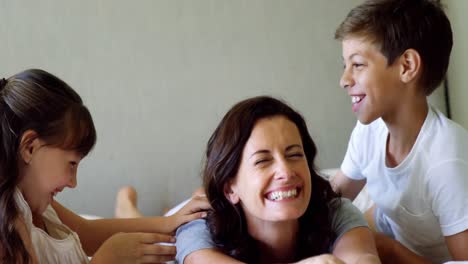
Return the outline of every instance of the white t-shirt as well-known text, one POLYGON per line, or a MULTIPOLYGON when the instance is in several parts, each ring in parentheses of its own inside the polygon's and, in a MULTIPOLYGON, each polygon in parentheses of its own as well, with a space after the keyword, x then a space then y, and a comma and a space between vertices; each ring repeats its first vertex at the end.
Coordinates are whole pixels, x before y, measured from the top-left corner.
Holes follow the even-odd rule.
POLYGON ((20 211, 24 219, 27 228, 30 233, 33 246, 39 263, 50 264, 58 263, 77 264, 84 264, 89 262, 88 258, 83 250, 77 234, 68 227, 62 223, 53 208, 49 205, 43 215, 43 219, 48 231, 48 233, 41 229, 34 226, 32 219, 32 214, 30 209, 21 192, 17 189, 15 193, 15 200, 20 211))
POLYGON ((443 237, 456 234, 468 229, 468 132, 457 124, 448 119, 439 111, 431 107, 415 143, 409 154, 397 167, 388 168, 385 161, 388 130, 383 120, 379 119, 368 125, 363 125, 358 122, 352 133, 344 160, 341 167, 342 172, 347 176, 356 180, 367 179, 368 193, 377 206, 380 215, 376 215, 376 224, 381 230, 390 235, 417 254, 424 256, 437 263, 443 262, 451 259, 443 237))

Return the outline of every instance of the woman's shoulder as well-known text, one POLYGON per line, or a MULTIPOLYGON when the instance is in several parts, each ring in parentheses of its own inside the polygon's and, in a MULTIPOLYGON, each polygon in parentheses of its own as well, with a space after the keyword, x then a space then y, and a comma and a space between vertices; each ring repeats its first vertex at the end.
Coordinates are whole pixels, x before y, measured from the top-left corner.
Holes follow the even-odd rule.
POLYGON ((350 200, 346 198, 334 198, 329 202, 330 208, 331 223, 332 231, 334 231, 337 237, 338 238, 345 233, 351 229, 357 227, 369 227, 363 215, 358 208, 354 206, 350 200))

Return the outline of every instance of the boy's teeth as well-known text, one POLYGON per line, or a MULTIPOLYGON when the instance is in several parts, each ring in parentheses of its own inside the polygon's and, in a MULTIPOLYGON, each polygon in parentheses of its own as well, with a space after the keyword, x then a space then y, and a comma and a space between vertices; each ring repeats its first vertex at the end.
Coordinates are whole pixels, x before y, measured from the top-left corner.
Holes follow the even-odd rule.
POLYGON ((358 96, 351 96, 352 102, 353 104, 356 103, 360 102, 364 97, 358 96))
POLYGON ((271 192, 268 196, 267 198, 274 201, 278 201, 282 200, 286 198, 296 197, 297 195, 297 189, 293 189, 291 190, 285 191, 281 191, 271 192))

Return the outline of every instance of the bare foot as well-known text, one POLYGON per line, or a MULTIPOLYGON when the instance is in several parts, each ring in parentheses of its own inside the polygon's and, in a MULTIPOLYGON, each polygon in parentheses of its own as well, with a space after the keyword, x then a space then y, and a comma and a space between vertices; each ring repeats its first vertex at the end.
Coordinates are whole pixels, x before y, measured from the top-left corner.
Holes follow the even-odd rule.
MULTIPOLYGON (((201 187, 197 188, 192 194, 192 197, 190 198, 193 198, 199 196, 206 197, 206 195, 203 187, 201 187)), ((163 210, 163 214, 165 215, 172 209, 174 208, 166 208, 163 210)))
POLYGON ((118 192, 116 199, 115 212, 115 218, 135 218, 143 216, 137 207, 137 193, 135 189, 131 186, 126 186, 121 188, 118 192))
POLYGON ((205 192, 203 187, 201 187, 197 188, 192 194, 192 197, 197 196, 205 196, 205 192))

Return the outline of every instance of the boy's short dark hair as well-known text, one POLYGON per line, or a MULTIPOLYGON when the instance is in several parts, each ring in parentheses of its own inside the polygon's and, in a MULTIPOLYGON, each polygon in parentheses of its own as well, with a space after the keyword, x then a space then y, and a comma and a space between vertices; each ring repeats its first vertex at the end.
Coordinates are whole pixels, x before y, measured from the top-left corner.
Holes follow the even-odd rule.
POLYGON ((430 95, 438 86, 445 77, 449 62, 453 42, 450 22, 438 1, 430 0, 370 0, 352 9, 337 29, 335 33, 335 38, 341 40, 345 39, 350 36, 359 36, 367 38, 380 47, 380 51, 387 59, 388 66, 392 64, 403 52, 410 48, 414 49, 420 54, 422 61, 422 74, 419 82, 424 87, 426 95, 430 95))

